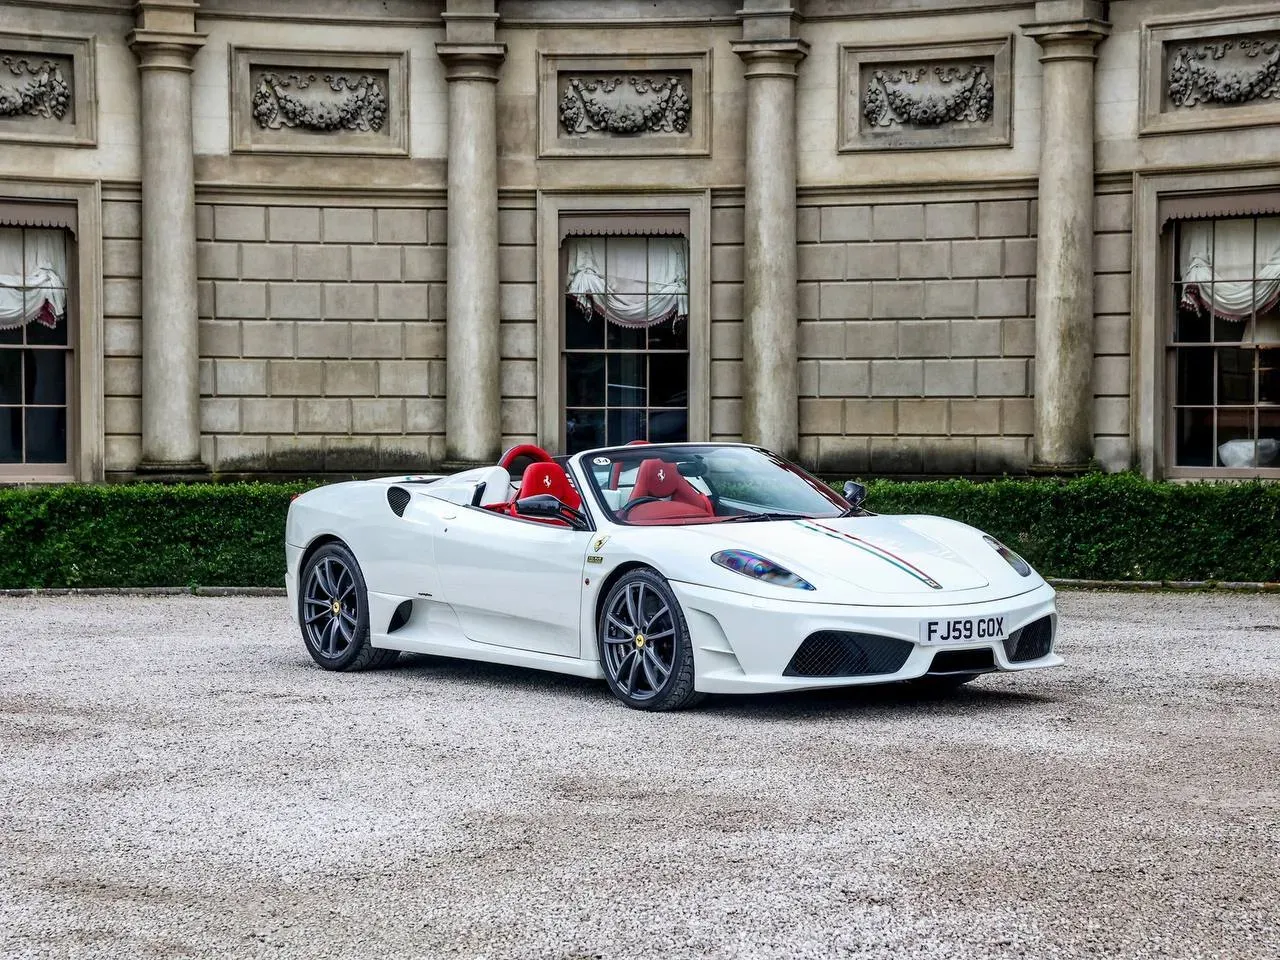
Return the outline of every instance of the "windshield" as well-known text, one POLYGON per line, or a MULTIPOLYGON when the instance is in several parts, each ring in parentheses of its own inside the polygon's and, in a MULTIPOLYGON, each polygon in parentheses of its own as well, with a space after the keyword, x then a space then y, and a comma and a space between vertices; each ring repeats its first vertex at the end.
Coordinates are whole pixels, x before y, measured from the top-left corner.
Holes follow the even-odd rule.
POLYGON ((841 516, 850 506, 831 489, 796 466, 760 449, 742 446, 644 444, 583 454, 581 461, 598 502, 615 522, 640 525, 661 525, 841 516))

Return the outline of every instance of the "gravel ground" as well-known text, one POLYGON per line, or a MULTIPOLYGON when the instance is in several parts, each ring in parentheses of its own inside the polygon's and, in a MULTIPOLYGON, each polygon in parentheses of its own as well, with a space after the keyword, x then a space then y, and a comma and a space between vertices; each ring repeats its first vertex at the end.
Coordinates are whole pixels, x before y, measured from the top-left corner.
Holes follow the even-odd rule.
POLYGON ((1280 598, 1248 595, 1063 594, 1062 669, 984 679, 949 697, 922 700, 898 689, 713 701, 691 713, 652 716, 621 708, 600 684, 509 668, 412 657, 387 672, 332 676, 312 666, 279 598, 119 597, 7 598, 0 606, 0 956, 145 957, 191 956, 584 958, 821 957, 963 958, 1276 958, 1280 940, 1280 598))

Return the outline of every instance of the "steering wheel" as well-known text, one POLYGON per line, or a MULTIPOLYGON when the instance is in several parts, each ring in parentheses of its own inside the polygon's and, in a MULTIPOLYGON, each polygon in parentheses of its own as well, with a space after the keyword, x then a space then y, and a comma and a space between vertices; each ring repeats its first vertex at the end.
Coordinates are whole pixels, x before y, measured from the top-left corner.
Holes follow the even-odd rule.
POLYGON ((534 444, 525 443, 516 445, 504 452, 499 461, 498 465, 509 471, 511 467, 517 460, 526 459, 536 462, 553 463, 553 457, 543 449, 534 444))
POLYGON ((618 510, 618 515, 620 519, 625 519, 628 513, 634 508, 645 503, 656 502, 663 502, 665 498, 654 496, 645 496, 630 500, 618 510))

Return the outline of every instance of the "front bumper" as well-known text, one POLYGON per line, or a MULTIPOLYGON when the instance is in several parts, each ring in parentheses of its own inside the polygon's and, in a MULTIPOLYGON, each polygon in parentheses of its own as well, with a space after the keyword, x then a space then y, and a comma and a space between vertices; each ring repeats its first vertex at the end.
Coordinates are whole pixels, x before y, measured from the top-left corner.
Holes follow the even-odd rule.
POLYGON ((1023 662, 1010 661, 1002 640, 983 640, 955 643, 921 643, 922 621, 1002 616, 1008 634, 1046 616, 1050 618, 1056 646, 1057 620, 1054 591, 1047 583, 1027 593, 1006 599, 939 607, 886 607, 825 604, 756 598, 739 593, 679 582, 671 582, 688 622, 695 651, 695 689, 711 693, 772 692, 903 681, 927 674, 938 651, 990 650, 995 670, 1014 671, 1056 666, 1063 662, 1051 646, 1047 655, 1023 662), (822 630, 871 634, 909 642, 914 646, 900 669, 892 673, 824 677, 783 675, 788 665, 805 638, 822 630))

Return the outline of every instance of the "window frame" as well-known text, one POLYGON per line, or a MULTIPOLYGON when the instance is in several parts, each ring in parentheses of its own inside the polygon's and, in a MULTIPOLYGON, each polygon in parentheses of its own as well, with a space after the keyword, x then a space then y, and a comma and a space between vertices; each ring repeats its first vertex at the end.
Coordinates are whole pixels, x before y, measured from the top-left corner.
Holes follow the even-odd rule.
MULTIPOLYGON (((1180 227, 1183 223, 1206 221, 1212 223, 1227 220, 1247 219, 1254 221, 1255 241, 1258 219, 1280 214, 1241 211, 1239 203, 1224 197, 1212 215, 1172 218, 1165 223, 1162 232, 1162 290, 1158 299, 1160 318, 1159 341, 1163 356, 1162 412, 1164 421, 1163 446, 1165 476, 1171 479, 1217 479, 1232 480, 1261 479, 1280 480, 1280 465, 1239 467, 1178 465, 1177 461, 1178 411, 1182 406, 1209 409, 1216 421, 1218 410, 1234 408, 1252 413, 1256 433, 1261 405, 1256 356, 1254 366, 1253 403, 1236 405, 1220 403, 1217 388, 1217 352, 1222 343, 1216 339, 1216 322, 1210 314, 1210 340, 1204 346, 1213 352, 1214 374, 1213 404, 1207 405, 1177 403, 1179 381, 1177 367, 1179 351, 1190 348, 1175 339, 1179 297, 1174 293, 1177 286, 1180 227)), ((1216 427, 1212 455, 1218 459, 1216 427)), ((1273 405, 1273 409, 1280 413, 1280 405, 1273 405)), ((1280 341, 1276 341, 1276 349, 1280 350, 1280 341)))
MULTIPOLYGON (((63 472, 44 468, 57 465, 29 464, 4 466, 23 469, 0 472, 0 485, 81 482, 100 482, 105 479, 103 303, 102 299, 103 199, 101 183, 74 183, 46 180, 0 179, 0 209, 4 210, 4 225, 23 226, 12 214, 17 209, 52 205, 66 212, 66 228, 71 233, 68 263, 68 309, 69 341, 74 337, 74 348, 68 382, 68 468, 63 472)), ((136 203, 136 191, 124 190, 110 198, 136 203)), ((136 236, 117 235, 122 239, 137 240, 136 236)))
MULTIPOLYGON (((538 284, 539 288, 538 331, 537 436, 529 439, 550 450, 565 450, 562 341, 564 328, 564 285, 561 234, 562 220, 571 220, 576 232, 592 219, 599 218, 608 232, 617 233, 629 228, 642 233, 644 221, 670 223, 673 215, 686 218, 689 265, 688 376, 687 436, 689 442, 710 442, 710 331, 711 301, 710 190, 661 193, 585 194, 540 190, 537 201, 538 284)), ((527 438, 511 436, 503 440, 514 442, 527 438)))
MULTIPOLYGON (((0 344, 0 351, 15 351, 24 360, 28 349, 59 352, 63 357, 66 377, 64 405, 66 419, 65 460, 60 463, 28 462, 0 463, 0 483, 35 479, 67 482, 75 479, 78 421, 77 361, 80 347, 78 340, 78 316, 75 293, 78 286, 76 266, 76 239, 73 231, 65 227, 21 226, 0 221, 0 230, 23 230, 24 255, 25 259, 25 232, 30 230, 57 229, 65 233, 67 273, 65 278, 67 303, 66 311, 67 341, 66 346, 54 345, 30 347, 25 342, 25 332, 30 323, 18 328, 24 332, 24 343, 20 345, 0 344)), ((25 412, 30 406, 23 395, 17 407, 25 412)), ((26 445, 26 434, 24 425, 24 452, 26 445)))

